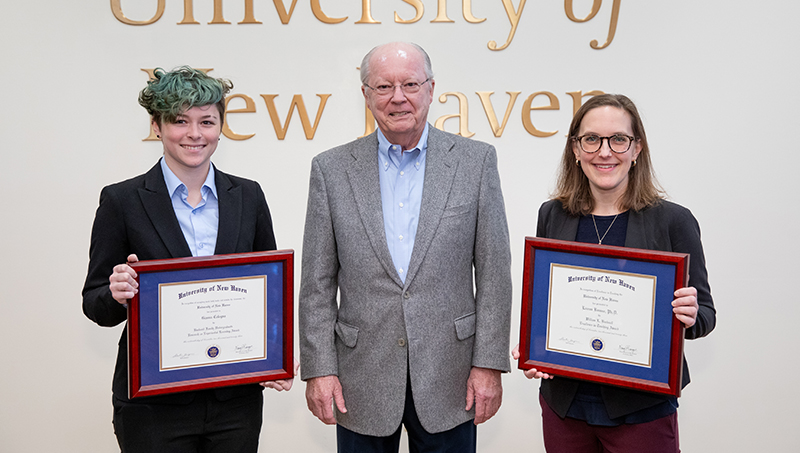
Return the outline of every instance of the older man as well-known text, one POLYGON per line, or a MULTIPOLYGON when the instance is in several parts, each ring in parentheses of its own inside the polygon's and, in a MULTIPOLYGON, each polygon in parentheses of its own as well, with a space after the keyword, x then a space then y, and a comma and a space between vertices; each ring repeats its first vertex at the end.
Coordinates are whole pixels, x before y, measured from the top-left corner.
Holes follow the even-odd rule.
POLYGON ((310 411, 327 425, 336 423, 339 452, 398 451, 402 424, 408 429, 411 451, 475 451, 476 426, 494 416, 502 401, 501 372, 509 371, 508 349, 511 295, 509 238, 494 147, 437 130, 426 122, 435 84, 428 55, 417 44, 393 43, 377 47, 367 54, 361 64, 362 93, 379 126, 376 133, 317 155, 312 164, 303 251, 299 312, 302 379, 307 381, 306 397, 310 411))

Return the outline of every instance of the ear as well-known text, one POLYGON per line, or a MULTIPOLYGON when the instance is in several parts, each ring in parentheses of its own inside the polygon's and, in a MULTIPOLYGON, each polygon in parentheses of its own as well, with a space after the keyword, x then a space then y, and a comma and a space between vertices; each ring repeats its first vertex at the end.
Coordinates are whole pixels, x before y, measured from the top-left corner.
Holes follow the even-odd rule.
POLYGON ((638 157, 642 149, 641 141, 640 139, 636 139, 635 141, 634 148, 632 156, 634 161, 635 160, 639 158, 638 157))
POLYGON ((577 140, 571 138, 570 140, 572 144, 572 150, 574 155, 577 160, 580 160, 581 151, 578 144, 577 140))
POLYGON ((155 120, 151 120, 151 122, 152 128, 156 135, 160 136, 159 137, 160 139, 161 133, 160 128, 158 124, 155 120))

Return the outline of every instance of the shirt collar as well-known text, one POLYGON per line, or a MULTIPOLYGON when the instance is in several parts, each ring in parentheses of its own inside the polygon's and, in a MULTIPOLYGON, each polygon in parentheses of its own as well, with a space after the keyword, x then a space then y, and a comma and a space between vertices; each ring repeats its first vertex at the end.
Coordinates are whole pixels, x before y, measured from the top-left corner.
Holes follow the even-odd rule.
MULTIPOLYGON (((389 142, 379 127, 377 130, 378 146, 378 153, 384 170, 388 169, 388 163, 390 160, 389 152, 391 147, 396 146, 389 142)), ((425 157, 427 149, 429 127, 429 123, 426 123, 425 127, 418 143, 414 149, 418 149, 420 154, 419 155, 417 161, 422 161, 425 157)), ((410 152, 414 150, 408 150, 405 152, 410 152)))
MULTIPOLYGON (((177 189, 182 186, 186 187, 181 180, 173 173, 166 163, 164 158, 162 156, 160 163, 165 182, 167 187, 168 194, 172 197, 177 189)), ((214 197, 218 199, 215 181, 215 172, 213 163, 209 162, 209 171, 202 187, 207 187, 213 193, 214 197)))

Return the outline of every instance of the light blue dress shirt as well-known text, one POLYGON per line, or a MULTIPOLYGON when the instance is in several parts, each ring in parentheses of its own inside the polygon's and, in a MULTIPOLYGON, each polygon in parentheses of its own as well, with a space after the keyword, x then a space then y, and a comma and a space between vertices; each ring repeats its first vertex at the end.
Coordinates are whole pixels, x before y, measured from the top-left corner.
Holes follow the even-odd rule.
POLYGON ((193 256, 206 256, 213 255, 215 250, 219 221, 219 207, 215 181, 215 173, 213 164, 209 163, 209 171, 201 190, 202 199, 196 207, 192 207, 187 201, 188 189, 170 169, 163 158, 160 162, 165 181, 172 203, 173 208, 184 236, 193 256))
POLYGON ((413 250, 418 223, 423 189, 428 132, 429 125, 427 123, 418 144, 414 149, 403 152, 401 146, 390 144, 379 128, 377 135, 379 144, 378 153, 382 210, 387 243, 396 271, 404 283, 413 250))

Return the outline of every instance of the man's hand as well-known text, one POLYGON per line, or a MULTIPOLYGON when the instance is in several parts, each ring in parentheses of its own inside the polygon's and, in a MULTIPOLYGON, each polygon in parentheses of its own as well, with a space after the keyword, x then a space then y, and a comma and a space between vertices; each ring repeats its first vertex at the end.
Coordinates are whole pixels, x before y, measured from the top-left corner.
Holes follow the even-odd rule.
POLYGON ((340 382, 338 376, 330 375, 308 379, 306 389, 306 398, 308 407, 311 412, 324 423, 329 425, 336 424, 336 420, 333 410, 333 404, 335 403, 338 410, 343 413, 347 412, 340 382))
POLYGON ((502 402, 502 395, 501 372, 497 370, 476 367, 472 367, 467 384, 466 410, 469 411, 475 402, 475 415, 474 424, 477 425, 483 423, 493 417, 500 407, 502 402))

